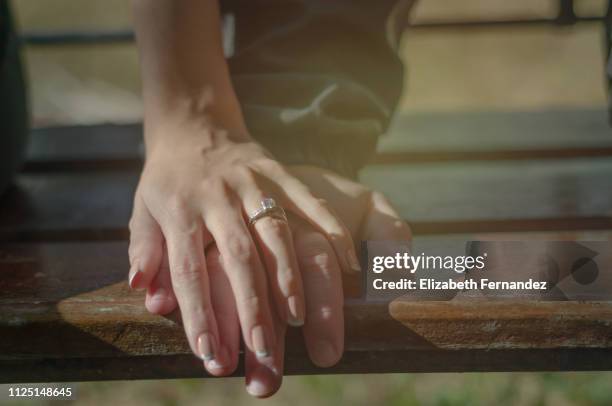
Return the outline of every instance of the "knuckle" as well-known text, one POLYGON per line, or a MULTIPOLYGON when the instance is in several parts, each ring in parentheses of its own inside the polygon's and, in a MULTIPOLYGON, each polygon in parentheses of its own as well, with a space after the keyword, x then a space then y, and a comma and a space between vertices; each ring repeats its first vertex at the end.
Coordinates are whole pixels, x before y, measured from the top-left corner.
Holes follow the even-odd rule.
POLYGON ((189 260, 185 260, 177 264, 170 268, 179 283, 194 283, 200 280, 201 276, 202 264, 196 261, 189 260))
POLYGON ((251 316, 255 316, 259 313, 261 308, 262 302, 261 298, 257 294, 253 293, 252 294, 240 295, 237 299, 237 304, 239 308, 248 309, 251 316))
POLYGON ((250 263, 252 259, 252 254, 250 237, 248 235, 238 234, 231 234, 225 238, 224 245, 225 249, 225 253, 224 258, 228 258, 228 260, 236 261, 240 263, 250 263))
POLYGON ((352 238, 347 230, 342 227, 334 227, 329 233, 329 239, 330 239, 332 243, 340 242, 344 242, 348 241, 352 238))
POLYGON ((329 215, 330 211, 330 207, 328 202, 324 199, 320 198, 314 198, 313 196, 313 209, 315 213, 315 215, 320 216, 325 216, 329 215))
POLYGON ((257 183, 257 173, 254 169, 250 167, 245 165, 246 166, 241 166, 237 168, 236 169, 236 173, 240 180, 244 182, 245 181, 249 183, 257 183))
POLYGON ((301 255, 306 255, 313 251, 327 250, 331 251, 328 241, 322 233, 315 231, 307 231, 295 234, 295 247, 297 252, 301 255))
POLYGON ((215 177, 213 178, 209 178, 203 181, 202 182, 202 189, 207 192, 207 194, 214 196, 226 196, 228 192, 228 185, 226 180, 221 177, 215 177))
POLYGON ((329 208, 329 204, 327 200, 323 198, 315 198, 317 202, 316 204, 322 209, 327 209, 329 208))
POLYGON ((168 213, 172 218, 180 221, 186 219, 190 210, 188 197, 186 195, 179 193, 174 193, 167 199, 166 204, 166 209, 168 213))
POLYGON ((317 200, 322 200, 324 199, 319 199, 315 197, 310 188, 310 187, 305 184, 291 175, 287 173, 286 176, 290 178, 291 180, 290 184, 295 191, 297 193, 302 195, 307 198, 309 198, 315 201, 315 205, 317 200))
POLYGON ((389 205, 390 205, 390 203, 388 199, 387 199, 385 195, 378 191, 372 190, 369 191, 370 195, 370 201, 374 201, 374 202, 378 201, 384 204, 389 205))
POLYGON ((330 269, 336 266, 336 262, 335 255, 331 247, 325 237, 319 233, 314 232, 301 235, 296 239, 296 250, 301 269, 303 271, 320 271, 323 269, 330 269))
POLYGON ((269 158, 262 158, 256 162, 257 167, 264 172, 269 175, 285 175, 286 172, 283 166, 277 161, 273 159, 269 158))
POLYGON ((332 253, 324 251, 317 252, 313 251, 306 255, 301 257, 300 260, 301 267, 303 272, 318 272, 316 273, 326 272, 333 269, 335 261, 332 253))
POLYGON ((287 227, 286 223, 282 220, 275 218, 269 217, 265 217, 258 221, 255 225, 259 232, 267 237, 272 238, 275 240, 280 240, 287 236, 287 227))

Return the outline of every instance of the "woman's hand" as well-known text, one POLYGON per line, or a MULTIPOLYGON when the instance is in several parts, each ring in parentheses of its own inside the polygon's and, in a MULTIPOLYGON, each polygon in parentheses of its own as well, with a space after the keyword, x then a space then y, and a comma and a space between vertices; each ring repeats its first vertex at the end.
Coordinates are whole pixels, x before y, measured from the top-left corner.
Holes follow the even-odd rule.
MULTIPOLYGON (((305 325, 303 331, 309 355, 316 365, 324 367, 334 365, 341 357, 344 345, 343 298, 339 266, 332 247, 323 234, 299 218, 293 217, 290 222, 298 264, 301 275, 306 300, 305 325)), ((315 193, 326 198, 332 207, 342 214, 341 219, 351 231, 355 240, 407 240, 411 238, 410 229, 383 196, 357 183, 322 169, 308 166, 294 167, 288 169, 315 193)), ((231 374, 237 365, 239 350, 239 327, 227 274, 217 248, 213 245, 208 248, 206 257, 211 286, 213 307, 220 321, 219 327, 221 340, 227 356, 224 368, 216 367, 215 363, 204 363, 212 374, 219 376, 231 374)), ((253 395, 260 397, 271 396, 281 385, 283 369, 285 324, 272 312, 277 345, 270 357, 258 359, 250 349, 245 349, 247 391, 253 395)), ((167 314, 177 307, 167 262, 165 261, 147 289, 146 306, 149 311, 156 314, 167 314)))
POLYGON ((167 252, 170 278, 181 312, 188 340, 193 351, 211 365, 223 368, 227 349, 223 344, 205 250, 214 241, 219 251, 235 303, 244 340, 249 350, 264 360, 275 350, 275 311, 284 322, 296 325, 303 324, 306 304, 290 231, 283 219, 264 217, 250 227, 247 217, 260 208, 264 199, 273 197, 279 206, 309 223, 329 241, 341 269, 348 271, 359 267, 350 233, 328 207, 250 138, 232 83, 223 51, 218 0, 133 0, 134 25, 141 63, 144 109, 146 161, 135 196, 133 214, 130 223, 130 282, 133 287, 147 287, 162 263, 163 251, 167 252), (269 303, 269 293, 274 299, 274 306, 269 303))
POLYGON ((160 266, 164 243, 167 250, 173 289, 179 303, 187 336, 194 353, 206 360, 219 359, 219 354, 227 350, 221 346, 218 321, 211 298, 210 278, 204 249, 214 241, 220 253, 235 300, 245 343, 258 356, 265 357, 274 350, 275 338, 272 311, 268 302, 268 287, 272 294, 279 317, 291 325, 303 325, 305 311, 304 292, 288 224, 280 219, 265 216, 249 228, 248 215, 258 209, 263 199, 272 198, 282 207, 308 222, 330 242, 341 268, 348 271, 358 269, 354 247, 349 231, 320 198, 315 198, 307 187, 267 154, 263 148, 253 141, 233 139, 228 132, 214 129, 206 124, 188 121, 165 127, 162 131, 172 131, 172 136, 148 136, 157 141, 148 143, 148 155, 135 196, 133 216, 130 222, 130 283, 135 288, 148 286, 160 266))

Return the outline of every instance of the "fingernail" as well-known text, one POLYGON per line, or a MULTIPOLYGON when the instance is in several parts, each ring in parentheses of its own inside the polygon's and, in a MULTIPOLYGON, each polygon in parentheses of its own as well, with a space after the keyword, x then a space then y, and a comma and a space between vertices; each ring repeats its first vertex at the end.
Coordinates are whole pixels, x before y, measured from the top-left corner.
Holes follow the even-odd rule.
POLYGON ((211 361, 215 359, 214 344, 212 335, 208 333, 204 333, 199 336, 198 341, 198 349, 200 353, 200 357, 205 361, 211 361))
POLYGON ((165 289, 161 287, 157 288, 153 294, 152 299, 153 300, 166 300, 168 296, 166 289, 165 289))
POLYGON ((259 367, 251 374, 255 375, 255 379, 250 379, 246 387, 247 392, 252 396, 257 397, 264 397, 268 395, 269 391, 268 385, 270 384, 266 381, 273 381, 267 375, 269 374, 264 367, 259 367))
POLYGON ((130 269, 128 282, 130 289, 135 290, 137 285, 137 284, 141 278, 142 274, 143 273, 139 271, 138 266, 138 261, 135 261, 135 262, 130 269))
POLYGON ((350 248, 347 252, 347 258, 349 265, 354 271, 359 272, 361 271, 361 267, 356 255, 354 249, 350 248))
POLYGON ((261 325, 253 327, 251 334, 252 344, 257 358, 263 358, 269 356, 270 353, 267 342, 267 339, 264 327, 261 325))
POLYGON ((323 340, 318 340, 314 345, 314 352, 316 355, 317 363, 320 366, 326 367, 334 365, 338 360, 338 354, 335 347, 331 341, 323 340))
POLYGON ((288 321, 287 319, 288 324, 294 327, 299 327, 304 325, 304 311, 300 301, 297 296, 293 295, 287 299, 288 307, 288 321))
POLYGON ((228 366, 230 361, 229 358, 229 352, 225 346, 222 346, 217 353, 217 357, 213 358, 213 359, 206 363, 207 368, 212 369, 222 369, 228 366))
POLYGON ((280 383, 278 372, 268 366, 262 365, 258 365, 247 377, 247 383, 246 390, 251 395, 260 398, 269 396, 277 390, 280 383))
POLYGON ((267 395, 268 391, 268 390, 264 383, 259 380, 255 379, 250 382, 246 387, 247 392, 252 396, 257 397, 263 397, 267 395))

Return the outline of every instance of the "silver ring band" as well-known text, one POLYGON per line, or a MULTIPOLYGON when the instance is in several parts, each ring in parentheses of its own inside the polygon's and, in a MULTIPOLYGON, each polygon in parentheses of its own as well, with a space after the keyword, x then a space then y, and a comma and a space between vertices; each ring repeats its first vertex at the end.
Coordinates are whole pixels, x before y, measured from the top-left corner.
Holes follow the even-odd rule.
POLYGON ((271 217, 279 219, 285 222, 288 222, 284 209, 276 204, 275 200, 271 198, 264 198, 260 203, 261 207, 249 216, 249 226, 251 226, 258 220, 264 217, 271 217))

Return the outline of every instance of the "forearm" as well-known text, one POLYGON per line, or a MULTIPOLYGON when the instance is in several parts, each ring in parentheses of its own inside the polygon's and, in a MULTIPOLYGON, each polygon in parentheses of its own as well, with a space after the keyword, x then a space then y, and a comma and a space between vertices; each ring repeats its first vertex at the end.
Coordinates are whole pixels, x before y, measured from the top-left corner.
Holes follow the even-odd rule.
POLYGON ((134 22, 138 47, 140 52, 145 121, 145 139, 148 150, 158 137, 172 137, 173 132, 162 130, 178 123, 193 122, 224 129, 231 133, 231 137, 244 138, 248 136, 237 98, 232 86, 222 46, 221 25, 217 0, 133 0, 134 22))

